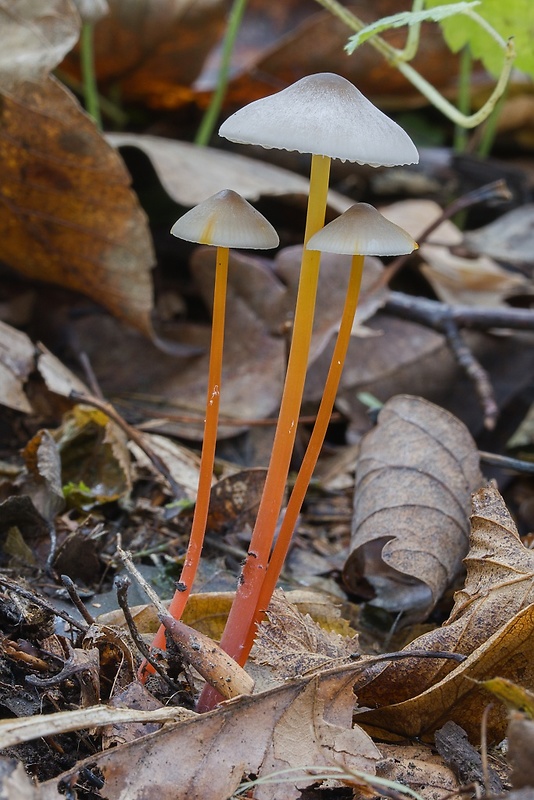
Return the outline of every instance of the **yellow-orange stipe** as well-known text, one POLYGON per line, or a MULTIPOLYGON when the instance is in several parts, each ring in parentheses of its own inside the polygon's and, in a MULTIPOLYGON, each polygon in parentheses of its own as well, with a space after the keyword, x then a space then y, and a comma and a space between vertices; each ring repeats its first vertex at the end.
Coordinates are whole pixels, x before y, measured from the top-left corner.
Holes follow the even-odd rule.
MULTIPOLYGON (((246 660, 243 646, 253 621, 274 538, 277 524, 283 502, 286 483, 293 449, 305 380, 310 346, 320 263, 320 252, 304 249, 296 304, 292 339, 283 393, 270 462, 246 561, 243 568, 236 594, 221 641, 221 647, 242 666, 246 660)), ((330 166, 330 157, 312 155, 307 219, 304 244, 323 226, 326 209, 330 166)), ((203 692, 199 701, 199 709, 204 710, 211 707, 220 699, 218 694, 208 686, 203 692)))
MULTIPOLYGON (((217 251, 209 371, 203 443, 202 447, 198 489, 190 537, 180 580, 180 589, 176 591, 169 607, 169 614, 176 619, 180 619, 190 594, 201 556, 208 513, 217 437, 222 369, 229 248, 218 246, 217 251)), ((151 646, 162 649, 165 645, 165 629, 161 625, 151 646)))

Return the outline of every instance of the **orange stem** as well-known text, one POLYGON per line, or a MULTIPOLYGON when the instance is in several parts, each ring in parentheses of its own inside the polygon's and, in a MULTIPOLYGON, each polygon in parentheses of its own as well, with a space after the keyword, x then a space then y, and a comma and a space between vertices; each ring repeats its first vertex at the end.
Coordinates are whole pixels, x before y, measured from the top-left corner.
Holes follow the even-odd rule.
MULTIPOLYGON (((169 607, 169 615, 179 621, 190 594, 197 571, 203 545, 208 514, 217 437, 222 369, 226 297, 229 254, 229 248, 218 247, 215 280, 208 384, 203 441, 201 455, 197 496, 189 541, 180 578, 180 589, 175 592, 169 607)), ((153 648, 165 649, 165 628, 161 625, 152 643, 153 648)), ((153 671, 148 665, 145 670, 153 671)))
POLYGON ((363 270, 364 257, 356 254, 352 259, 351 268, 343 312, 337 337, 317 416, 301 466, 297 475, 260 592, 253 621, 249 629, 242 656, 247 657, 253 644, 257 628, 269 604, 288 552, 291 540, 304 499, 323 445, 334 405, 351 336, 359 295, 363 270))
MULTIPOLYGON (((246 660, 244 647, 250 627, 253 621, 283 501, 293 448, 304 387, 312 330, 321 253, 304 248, 295 311, 292 339, 283 393, 270 462, 246 561, 243 567, 236 594, 221 641, 221 647, 242 666, 246 660)), ((304 244, 323 226, 327 201, 330 161, 328 157, 313 155, 312 160, 307 218, 304 244)), ((199 701, 199 708, 204 710, 213 706, 221 697, 208 686, 203 692, 199 701)))

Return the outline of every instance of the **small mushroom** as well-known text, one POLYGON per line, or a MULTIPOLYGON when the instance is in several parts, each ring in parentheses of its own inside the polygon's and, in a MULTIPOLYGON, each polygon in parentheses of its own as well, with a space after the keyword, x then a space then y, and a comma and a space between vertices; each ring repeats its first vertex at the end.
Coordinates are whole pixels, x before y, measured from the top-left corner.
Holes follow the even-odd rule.
POLYGON ((301 507, 323 444, 332 413, 349 344, 356 311, 364 264, 364 255, 389 256, 408 254, 419 247, 406 231, 388 220, 369 204, 357 203, 314 235, 308 242, 307 249, 323 252, 352 255, 351 265, 345 302, 337 337, 322 397, 311 436, 291 493, 271 556, 256 607, 254 625, 249 632, 245 650, 251 651, 255 629, 269 603, 284 563, 301 507))
MULTIPOLYGON (((217 436, 222 370, 226 296, 229 254, 229 248, 267 249, 276 247, 279 243, 278 235, 270 223, 252 206, 234 191, 226 189, 210 197, 183 215, 172 227, 171 234, 187 241, 216 246, 217 250, 207 397, 197 496, 188 546, 179 583, 180 589, 176 591, 169 607, 169 614, 176 619, 180 619, 190 594, 202 551, 209 505, 217 436)), ((163 649, 165 645, 165 629, 161 626, 151 646, 163 649)))
MULTIPOLYGON (((233 141, 312 154, 308 206, 301 271, 294 316, 293 332, 285 383, 269 467, 247 558, 243 568, 240 583, 221 642, 222 647, 242 665, 247 658, 244 643, 251 628, 283 500, 301 405, 310 346, 320 261, 320 251, 305 248, 308 242, 324 225, 331 157, 363 164, 390 166, 418 162, 417 150, 406 132, 380 111, 346 79, 329 72, 308 76, 276 94, 256 101, 235 113, 222 124, 218 134, 233 141)), ((213 694, 203 697, 207 707, 214 702, 213 694)))

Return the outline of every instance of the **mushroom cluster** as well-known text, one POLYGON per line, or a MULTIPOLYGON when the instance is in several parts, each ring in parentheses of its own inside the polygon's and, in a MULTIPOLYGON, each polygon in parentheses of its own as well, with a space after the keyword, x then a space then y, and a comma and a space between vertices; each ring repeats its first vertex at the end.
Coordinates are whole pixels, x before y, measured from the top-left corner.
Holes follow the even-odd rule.
MULTIPOLYGON (((365 255, 393 255, 411 252, 417 245, 406 232, 389 222, 370 206, 357 204, 324 228, 329 181, 331 158, 376 166, 409 165, 418 161, 418 152, 406 132, 380 111, 349 82, 338 75, 326 73, 308 76, 274 95, 255 101, 231 116, 221 126, 219 134, 234 142, 311 153, 310 186, 300 275, 286 375, 269 466, 247 557, 221 642, 222 648, 242 666, 246 660, 253 641, 257 624, 266 608, 278 579, 300 508, 322 445, 332 410, 351 334, 365 255), (296 433, 307 369, 319 275, 321 251, 351 254, 352 258, 346 301, 324 393, 313 432, 287 508, 281 530, 275 543, 275 532, 282 506, 296 433)), ((202 458, 206 449, 206 474, 201 470, 200 483, 211 481, 216 430, 207 417, 202 458)), ((199 493, 192 534, 201 547, 210 489, 199 493)), ((199 701, 199 709, 209 709, 221 698, 207 685, 199 701)), ((211 226, 199 224, 199 241, 217 244, 211 226)), ((214 305, 213 330, 217 341, 212 344, 222 355, 222 327, 216 325, 214 305)), ((220 390, 220 375, 210 373, 208 404, 215 386, 220 390)), ((178 617, 186 602, 174 598, 170 613, 178 617)), ((183 236, 182 224, 187 214, 173 227, 173 233, 183 236)), ((194 573, 192 567, 184 581, 189 591, 194 573)), ((230 243, 225 238, 225 246, 248 246, 230 243)))

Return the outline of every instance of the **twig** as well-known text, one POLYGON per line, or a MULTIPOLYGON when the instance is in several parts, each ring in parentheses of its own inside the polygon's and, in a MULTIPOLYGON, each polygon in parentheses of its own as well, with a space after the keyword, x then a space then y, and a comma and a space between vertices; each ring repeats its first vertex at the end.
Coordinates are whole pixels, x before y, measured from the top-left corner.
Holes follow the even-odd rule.
POLYGON ((183 489, 179 486, 163 461, 147 444, 142 434, 134 427, 127 423, 111 404, 94 396, 72 391, 70 395, 70 399, 90 405, 100 410, 116 423, 137 446, 140 447, 150 460, 155 468, 167 481, 174 496, 179 499, 183 497, 183 489))
POLYGON ((46 600, 38 595, 30 591, 24 589, 15 582, 0 575, 0 585, 4 586, 14 592, 25 598, 54 615, 69 623, 70 626, 84 633, 87 633, 87 625, 84 625, 69 615, 68 613, 56 608, 46 600))
POLYGON ((457 325, 452 318, 443 319, 442 330, 457 362, 473 383, 484 414, 484 427, 489 430, 494 430, 499 412, 492 385, 487 372, 476 358, 462 337, 457 325))
POLYGON ((153 656, 150 649, 146 644, 140 635, 131 613, 127 598, 127 594, 130 583, 129 577, 120 575, 115 578, 114 584, 116 591, 118 604, 124 614, 124 618, 133 641, 139 651, 143 657, 163 679, 168 686, 175 692, 179 688, 168 676, 163 668, 153 656))
MULTIPOLYGON (((499 179, 472 190, 451 202, 422 232, 418 237, 418 244, 422 245, 427 241, 432 233, 445 221, 472 206, 485 202, 492 203, 509 201, 513 198, 505 180, 499 179)), ((374 284, 367 290, 366 294, 371 294, 389 284, 392 279, 410 258, 412 253, 398 257, 387 266, 374 284)))
POLYGON ((458 363, 466 373, 474 385, 484 412, 484 424, 486 428, 493 429, 498 415, 498 407, 490 381, 485 370, 475 357, 461 336, 459 328, 486 330, 493 328, 511 328, 521 330, 534 330, 534 310, 503 308, 496 309, 466 306, 453 306, 425 298, 409 296, 398 292, 391 292, 384 309, 388 313, 423 324, 441 333, 445 336, 458 363))
POLYGON ((86 622, 90 625, 94 625, 95 620, 86 607, 80 597, 73 581, 67 575, 63 574, 60 577, 68 593, 70 600, 80 613, 86 622))
POLYGON ((482 462, 488 464, 519 473, 520 474, 534 474, 534 463, 511 457, 500 454, 496 454, 483 451, 479 451, 479 455, 482 462))

